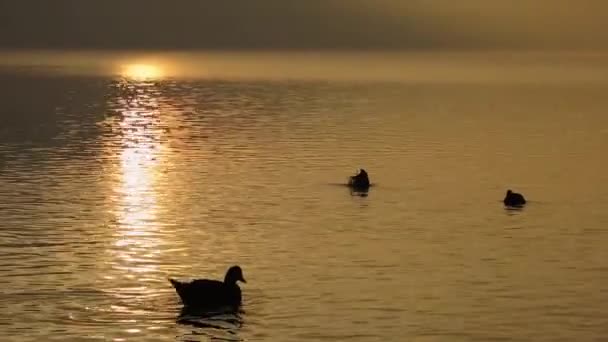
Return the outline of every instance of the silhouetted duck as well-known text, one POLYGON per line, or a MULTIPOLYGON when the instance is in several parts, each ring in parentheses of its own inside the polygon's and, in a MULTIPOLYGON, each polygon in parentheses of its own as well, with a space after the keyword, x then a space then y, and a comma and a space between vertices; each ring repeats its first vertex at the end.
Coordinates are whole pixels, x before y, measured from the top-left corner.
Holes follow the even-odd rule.
POLYGON ((370 187, 370 183, 369 178, 367 173, 364 169, 360 169, 360 171, 357 175, 349 177, 349 181, 348 185, 353 188, 356 189, 360 189, 364 190, 369 188, 370 187))
POLYGON ((505 206, 514 207, 520 207, 527 203, 523 195, 513 192, 510 190, 508 190, 505 197, 503 201, 505 206))
POLYGON ((240 287, 237 285, 237 281, 246 282, 243 276, 240 266, 231 266, 228 270, 223 281, 204 279, 199 279, 188 283, 175 280, 170 278, 169 280, 180 297, 183 304, 188 307, 211 308, 217 308, 229 306, 235 308, 240 306, 242 299, 240 287))

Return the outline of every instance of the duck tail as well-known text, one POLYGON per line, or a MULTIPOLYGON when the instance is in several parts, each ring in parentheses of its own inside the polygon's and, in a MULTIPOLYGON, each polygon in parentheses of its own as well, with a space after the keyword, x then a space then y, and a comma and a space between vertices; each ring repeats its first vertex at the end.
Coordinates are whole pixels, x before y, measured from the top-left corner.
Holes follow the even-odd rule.
POLYGON ((180 282, 174 279, 170 278, 168 278, 169 281, 175 289, 179 291, 183 287, 183 283, 180 282))

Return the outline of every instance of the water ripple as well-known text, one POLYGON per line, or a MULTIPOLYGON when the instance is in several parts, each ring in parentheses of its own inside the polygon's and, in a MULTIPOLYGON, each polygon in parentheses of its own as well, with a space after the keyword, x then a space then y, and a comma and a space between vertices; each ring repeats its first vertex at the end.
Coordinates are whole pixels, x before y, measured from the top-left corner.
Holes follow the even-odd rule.
POLYGON ((606 210, 606 175, 602 153, 607 148, 605 100, 589 104, 590 93, 604 99, 602 88, 521 88, 368 83, 187 81, 183 80, 139 81, 118 78, 0 77, 12 90, 2 107, 7 116, 0 123, 0 305, 0 330, 5 338, 17 341, 80 339, 123 341, 136 340, 233 341, 256 340, 498 340, 551 340, 557 330, 567 340, 591 340, 607 335, 605 282, 606 210), (239 263, 245 272, 243 313, 207 316, 183 315, 179 301, 166 277, 222 277, 227 267, 239 263), (358 167, 367 167, 378 186, 371 189, 368 197, 351 196, 347 188, 336 186, 358 167), (525 210, 515 213, 504 212, 499 200, 507 184, 524 188, 534 199, 525 210), (558 113, 552 99, 558 99, 564 110, 558 113))

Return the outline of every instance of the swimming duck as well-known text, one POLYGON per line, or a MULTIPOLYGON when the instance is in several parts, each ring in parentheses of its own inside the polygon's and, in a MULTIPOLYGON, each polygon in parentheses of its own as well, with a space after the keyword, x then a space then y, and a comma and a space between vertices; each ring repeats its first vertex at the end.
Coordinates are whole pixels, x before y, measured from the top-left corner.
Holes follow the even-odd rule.
POLYGON ((223 281, 204 279, 199 279, 188 282, 180 282, 174 279, 168 279, 171 283, 180 297, 184 306, 191 307, 217 308, 229 306, 235 308, 240 306, 242 299, 240 287, 237 285, 237 281, 246 282, 243 276, 242 269, 238 266, 231 266, 228 270, 223 281))
POLYGON ((369 178, 367 173, 364 169, 360 169, 360 171, 357 175, 349 177, 349 181, 348 185, 353 188, 356 189, 367 189, 370 187, 370 183, 369 178))
POLYGON ((505 206, 514 207, 520 207, 527 203, 523 195, 514 192, 510 190, 508 190, 505 197, 503 201, 505 206))

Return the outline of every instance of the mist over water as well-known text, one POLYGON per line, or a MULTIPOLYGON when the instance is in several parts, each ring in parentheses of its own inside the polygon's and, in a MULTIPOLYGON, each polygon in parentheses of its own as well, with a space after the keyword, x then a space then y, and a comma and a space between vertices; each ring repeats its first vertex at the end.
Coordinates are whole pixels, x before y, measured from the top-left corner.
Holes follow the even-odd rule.
POLYGON ((369 52, 338 52, 314 51, 236 52, 138 52, 79 51, 66 52, 56 51, 6 51, 0 54, 0 67, 9 70, 18 68, 22 71, 60 75, 123 77, 142 76, 130 74, 129 67, 144 66, 156 68, 154 78, 190 80, 240 80, 283 81, 288 80, 311 81, 332 81, 381 82, 451 84, 490 83, 530 84, 563 83, 605 83, 608 79, 608 54, 600 51, 589 51, 585 52, 565 51, 544 52, 540 51, 489 51, 473 52, 469 51, 369 52))
POLYGON ((4 53, 1 61, 0 172, 0 334, 8 341, 71 340, 158 341, 260 340, 281 341, 378 341, 599 340, 608 334, 606 261, 608 195, 605 153, 608 147, 606 64, 601 54, 313 54, 120 54, 4 53), (166 277, 222 279, 226 268, 239 263, 248 282, 242 286, 245 306, 239 314, 179 319, 181 304, 166 277), (366 168, 374 185, 366 197, 352 196, 343 183, 359 167, 366 168), (507 188, 522 192, 530 202, 522 211, 504 210, 501 201, 507 188))

